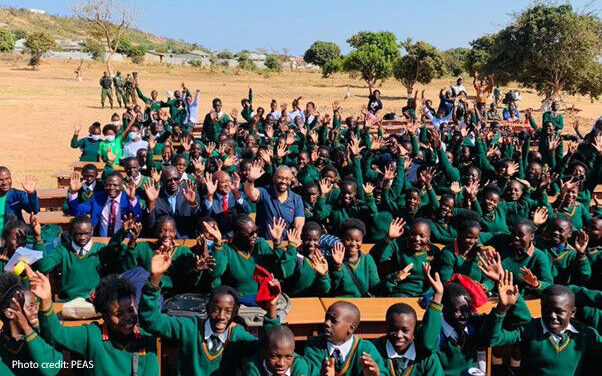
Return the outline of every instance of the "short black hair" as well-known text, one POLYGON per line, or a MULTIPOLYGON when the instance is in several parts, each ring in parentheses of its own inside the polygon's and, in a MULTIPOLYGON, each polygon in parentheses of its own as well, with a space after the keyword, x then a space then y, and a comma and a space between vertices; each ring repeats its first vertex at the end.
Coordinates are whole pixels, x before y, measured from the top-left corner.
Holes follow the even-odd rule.
POLYGON ((234 219, 234 220, 232 224, 232 228, 234 233, 240 233, 245 225, 250 222, 254 222, 252 218, 247 214, 243 213, 241 213, 232 218, 234 219))
POLYGON ((123 181, 123 177, 119 171, 114 171, 106 175, 105 181, 112 177, 117 177, 121 180, 123 181))
POLYGON ((386 321, 388 322, 393 319, 392 318, 394 314, 397 315, 402 315, 400 314, 408 315, 412 316, 417 323, 417 315, 415 310, 409 305, 405 303, 397 303, 392 305, 387 309, 386 314, 386 321))
POLYGON ((88 224, 92 225, 92 222, 90 217, 86 216, 75 216, 70 222, 70 228, 73 229, 76 225, 81 224, 88 224))
POLYGON ((122 276, 115 274, 110 274, 102 279, 94 294, 93 304, 96 311, 100 313, 104 316, 109 314, 109 306, 111 302, 118 301, 127 298, 135 299, 135 288, 130 280, 122 276))
POLYGON ((271 327, 267 329, 262 342, 263 347, 266 349, 272 344, 285 343, 291 343, 295 345, 294 333, 292 331, 288 326, 282 325, 277 325, 271 327))
POLYGON ((233 319, 237 315, 240 304, 241 295, 235 288, 226 285, 222 285, 215 288, 211 293, 209 299, 207 303, 207 312, 209 312, 209 306, 215 301, 218 296, 225 295, 229 295, 233 297, 235 303, 234 310, 232 314, 233 319))
POLYGON ((456 282, 452 282, 445 285, 444 291, 442 299, 443 306, 451 305, 452 299, 457 297, 464 296, 470 301, 472 302, 472 298, 467 289, 462 285, 456 282))
POLYGON ((96 165, 92 164, 85 164, 82 169, 82 173, 88 171, 92 171, 97 173, 98 169, 96 165))
POLYGON ((163 215, 159 217, 158 218, 155 223, 155 231, 158 231, 159 227, 165 223, 170 222, 174 224, 174 226, 176 225, 175 220, 174 218, 168 215, 163 215))
POLYGON ((106 124, 102 129, 102 134, 105 135, 109 132, 107 131, 111 131, 111 130, 116 133, 116 127, 112 124, 106 124))
POLYGON ((483 197, 485 197, 490 194, 496 194, 499 196, 503 195, 501 190, 497 185, 493 184, 486 187, 483 192, 483 197))
POLYGON ((0 274, 0 320, 4 323, 8 322, 8 319, 5 315, 5 311, 10 305, 13 298, 15 298, 22 306, 24 302, 24 298, 23 293, 27 290, 22 284, 20 277, 10 272, 5 272, 0 274))
POLYGON ((302 237, 306 235, 310 232, 313 231, 317 231, 320 233, 321 233, 321 229, 320 225, 316 222, 312 221, 306 221, 302 229, 302 237))
POLYGON ((575 295, 572 290, 570 290, 567 286, 555 284, 549 286, 543 290, 541 297, 542 302, 547 299, 554 297, 564 296, 568 297, 570 303, 574 308, 575 304, 575 295))
POLYGON ((468 229, 477 228, 481 229, 480 221, 481 217, 477 212, 470 210, 464 210, 457 215, 452 218, 452 223, 453 227, 457 229, 460 232, 464 232, 468 230, 468 229))
POLYGON ((527 219, 520 219, 515 223, 514 228, 519 228, 517 227, 523 226, 527 227, 530 233, 533 234, 537 231, 537 226, 531 220, 527 219))
POLYGON ((359 219, 355 218, 350 218, 345 221, 342 225, 341 229, 341 233, 344 234, 349 230, 354 229, 356 229, 362 232, 363 236, 366 236, 367 232, 366 226, 365 226, 364 222, 359 219))

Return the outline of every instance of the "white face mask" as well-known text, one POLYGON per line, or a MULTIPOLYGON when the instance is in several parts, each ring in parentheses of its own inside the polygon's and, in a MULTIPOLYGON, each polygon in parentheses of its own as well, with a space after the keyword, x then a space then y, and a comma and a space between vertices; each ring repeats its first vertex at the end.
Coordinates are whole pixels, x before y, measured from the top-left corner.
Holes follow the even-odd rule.
POLYGON ((93 134, 92 136, 91 134, 91 139, 95 141, 99 141, 101 137, 99 134, 93 134))
POLYGON ((111 142, 115 140, 115 135, 108 135, 110 136, 106 136, 105 139, 106 141, 111 142))
POLYGON ((114 126, 118 126, 122 123, 119 121, 114 121, 112 123, 114 126))

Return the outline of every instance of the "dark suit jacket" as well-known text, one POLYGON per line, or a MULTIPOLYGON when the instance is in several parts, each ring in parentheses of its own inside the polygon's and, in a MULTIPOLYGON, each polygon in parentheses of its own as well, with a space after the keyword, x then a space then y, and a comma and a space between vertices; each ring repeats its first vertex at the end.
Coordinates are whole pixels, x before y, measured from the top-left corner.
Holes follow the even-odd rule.
POLYGON ((10 188, 6 195, 5 217, 9 215, 15 215, 19 220, 23 221, 22 210, 30 213, 32 212, 37 214, 40 210, 39 202, 36 191, 32 194, 27 194, 27 192, 13 188, 10 188))
POLYGON ((199 203, 199 196, 198 191, 196 197, 197 206, 194 210, 186 200, 182 192, 182 188, 179 189, 177 194, 175 212, 172 211, 171 206, 168 200, 168 195, 163 187, 161 190, 153 211, 149 212, 146 210, 143 219, 143 223, 145 228, 152 231, 158 218, 162 216, 169 216, 175 219, 178 238, 196 238, 195 226, 198 218, 201 213, 199 203))
POLYGON ((223 212, 221 199, 218 198, 216 193, 213 200, 211 207, 207 209, 204 198, 201 204, 203 208, 203 212, 204 216, 210 216, 217 222, 221 233, 225 237, 230 237, 232 233, 231 216, 243 213, 248 214, 251 212, 250 206, 246 200, 244 193, 241 193, 242 204, 237 203, 235 198, 232 192, 228 192, 228 213, 223 212))
MULTIPOLYGON (((80 202, 78 198, 68 201, 70 211, 76 215, 74 216, 90 215, 91 220, 94 228, 94 235, 99 237, 101 225, 101 217, 102 211, 108 199, 108 195, 104 192, 95 192, 90 199, 84 202, 80 202)), ((142 212, 140 205, 140 200, 138 196, 136 196, 136 205, 132 206, 130 203, 126 193, 122 190, 120 201, 120 210, 119 215, 122 217, 126 215, 132 214, 140 219, 142 212)), ((116 233, 119 228, 115 228, 116 233)))

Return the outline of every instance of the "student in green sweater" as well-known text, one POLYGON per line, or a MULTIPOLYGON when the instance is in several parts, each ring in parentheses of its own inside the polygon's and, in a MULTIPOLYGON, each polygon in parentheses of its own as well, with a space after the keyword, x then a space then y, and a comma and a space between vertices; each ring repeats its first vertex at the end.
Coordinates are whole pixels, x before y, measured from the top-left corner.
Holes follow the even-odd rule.
POLYGON ((74 133, 70 144, 71 148, 75 149, 79 148, 82 153, 80 157, 80 161, 91 161, 95 162, 98 161, 98 156, 99 146, 101 142, 101 126, 99 122, 94 122, 89 128, 89 135, 80 139, 78 137, 81 130, 81 125, 77 124, 74 128, 74 133))
POLYGON ((35 296, 23 285, 20 278, 12 272, 0 273, 0 321, 2 325, 0 332, 0 374, 8 376, 55 376, 61 368, 42 368, 42 364, 55 363, 63 360, 62 353, 56 350, 42 338, 39 334, 38 303, 35 296), (26 365, 33 361, 39 367, 19 367, 18 362, 26 365))
POLYGON ((519 295, 517 286, 513 284, 511 273, 507 273, 511 275, 499 286, 499 303, 487 318, 484 327, 483 335, 489 339, 492 346, 501 346, 519 343, 521 351, 521 359, 520 372, 525 375, 538 375, 547 376, 558 375, 575 376, 585 374, 595 374, 593 367, 602 353, 602 347, 598 333, 592 328, 572 320, 576 312, 575 303, 575 296, 571 290, 564 286, 558 285, 551 285, 543 291, 541 301, 541 319, 533 319, 523 327, 511 331, 505 330, 502 326, 502 322, 508 309, 515 304, 519 295))
MULTIPOLYGON (((163 274, 170 268, 171 258, 169 253, 158 252, 153 256, 151 272, 148 281, 143 288, 140 303, 140 324, 147 331, 161 338, 178 343, 180 351, 177 361, 177 376, 187 376, 234 375, 241 359, 255 355, 259 347, 259 341, 241 326, 233 322, 238 313, 240 294, 233 288, 223 285, 213 290, 206 308, 208 318, 202 320, 197 316, 183 317, 171 316, 160 312, 160 294, 163 274)), ((269 304, 264 321, 264 329, 280 324, 277 314, 276 298, 269 304)), ((280 285, 275 278, 269 282, 273 289, 280 290, 280 285)))
POLYGON ((584 229, 588 237, 588 246, 587 253, 592 269, 592 275, 587 284, 588 287, 598 289, 602 286, 602 217, 598 216, 595 216, 586 224, 584 229))
POLYGON ((212 111, 206 115, 203 122, 202 133, 202 138, 205 143, 210 141, 217 142, 219 137, 222 133, 222 129, 230 120, 229 115, 222 111, 222 101, 218 98, 214 98, 212 102, 213 111, 212 111))
POLYGON ((335 243, 332 252, 332 261, 333 265, 330 273, 332 280, 332 285, 331 294, 334 296, 354 297, 371 296, 371 294, 380 282, 380 280, 375 262, 370 254, 364 254, 361 250, 361 245, 366 234, 366 228, 363 222, 358 219, 352 218, 344 222, 342 228, 342 235, 341 242, 335 243))
POLYGON ((331 279, 329 274, 328 263, 322 252, 319 248, 321 233, 321 227, 315 222, 310 221, 305 223, 301 232, 294 228, 287 231, 288 246, 279 263, 283 280, 283 291, 292 297, 311 296, 328 296, 331 288, 331 279))
POLYGON ((31 283, 31 290, 41 301, 39 315, 41 337, 80 355, 86 360, 85 369, 79 369, 78 373, 101 376, 110 375, 126 375, 155 376, 159 374, 159 368, 155 337, 141 333, 137 326, 138 314, 135 304, 135 290, 131 282, 121 276, 111 275, 104 278, 96 290, 94 298, 94 308, 102 316, 102 323, 96 322, 79 326, 66 326, 62 325, 53 309, 51 287, 48 278, 40 272, 27 269, 28 277, 31 283))
MULTIPOLYGON (((27 239, 28 235, 31 231, 30 227, 24 223, 20 221, 14 216, 7 216, 6 221, 2 230, 2 244, 0 247, 0 272, 3 272, 5 267, 10 259, 18 248, 27 246, 27 239)), ((41 238, 36 240, 36 242, 43 242, 41 238)))
POLYGON ((338 301, 331 305, 326 312, 324 324, 324 333, 315 337, 309 338, 306 344, 304 356, 311 369, 311 376, 327 375, 350 376, 369 376, 388 375, 387 369, 381 356, 373 344, 369 341, 361 338, 354 334, 360 322, 360 310, 353 304, 346 301, 338 301))
POLYGON ((309 367, 304 358, 295 353, 295 342, 293 332, 286 326, 278 325, 268 329, 263 339, 259 353, 249 360, 242 369, 244 376, 309 376, 309 367))
MULTIPOLYGON (((45 255, 34 264, 33 268, 47 274, 59 267, 61 278, 61 290, 58 294, 60 301, 69 301, 79 297, 87 297, 100 283, 101 277, 112 272, 120 272, 118 255, 115 251, 115 247, 92 241, 93 227, 90 218, 86 216, 74 217, 70 225, 71 229, 69 233, 64 235, 58 244, 49 243, 42 247, 45 255)), ((33 227, 36 238, 41 237, 41 226, 36 223, 33 227)))
POLYGON ((372 341, 385 362, 389 375, 394 376, 444 376, 443 370, 437 356, 433 354, 433 349, 439 341, 439 333, 441 329, 441 304, 444 288, 438 273, 431 277, 429 264, 423 264, 426 269, 425 273, 435 293, 426 310, 421 327, 417 329, 417 316, 415 310, 406 303, 397 303, 389 307, 386 313, 386 335, 372 341))
POLYGON ((577 201, 579 193, 579 182, 570 182, 563 183, 561 187, 561 191, 557 199, 551 206, 553 211, 552 215, 556 217, 565 217, 569 219, 572 225, 572 228, 577 231, 582 229, 584 225, 591 217, 589 205, 585 205, 577 201))

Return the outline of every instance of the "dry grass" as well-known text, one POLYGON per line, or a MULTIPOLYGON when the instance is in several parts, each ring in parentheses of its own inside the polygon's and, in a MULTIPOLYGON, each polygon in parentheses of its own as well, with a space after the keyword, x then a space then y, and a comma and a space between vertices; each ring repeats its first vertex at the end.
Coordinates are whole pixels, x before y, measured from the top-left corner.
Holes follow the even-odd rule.
MULTIPOLYGON (((89 63, 84 65, 84 82, 75 82, 73 71, 80 62, 72 61, 44 61, 37 71, 28 70, 23 61, 3 61, 0 65, 0 107, 5 111, 0 120, 0 163, 12 169, 15 186, 19 186, 25 174, 32 174, 38 177, 40 187, 49 188, 57 186, 52 173, 59 170, 67 170, 80 152, 69 147, 73 126, 78 123, 83 125, 82 136, 91 122, 108 123, 113 112, 122 113, 119 109, 100 109, 100 91, 98 82, 104 67, 101 63, 89 63)), ((321 113, 330 112, 331 103, 335 100, 340 100, 345 115, 359 113, 359 107, 367 102, 368 88, 361 82, 342 75, 323 80, 319 72, 289 72, 265 74, 238 72, 215 72, 190 67, 136 66, 124 63, 114 65, 123 72, 137 70, 140 74, 140 85, 144 93, 150 93, 151 88, 159 90, 160 98, 165 98, 167 90, 177 89, 183 80, 191 90, 201 89, 201 116, 210 109, 211 98, 221 97, 227 112, 232 108, 240 109, 240 99, 246 96, 249 86, 254 87, 254 105, 268 107, 272 98, 290 103, 293 97, 303 95, 303 102, 313 100, 321 113), (354 96, 344 101, 347 84, 354 96)), ((575 107, 584 130, 602 113, 602 101, 591 102, 587 97, 565 97, 566 105, 575 107)), ((405 103, 406 90, 397 82, 389 79, 380 89, 383 94, 384 113, 399 111, 405 103)), ((439 89, 452 83, 453 77, 434 81, 426 87, 426 96, 436 100, 439 89)), ((538 107, 542 98, 531 91, 521 90, 523 94, 521 108, 538 107)))

